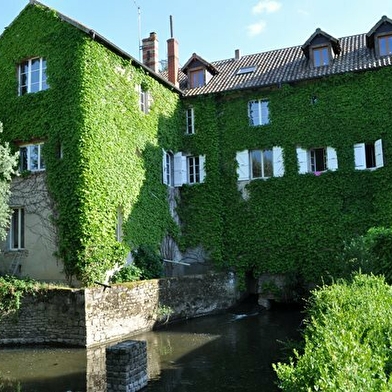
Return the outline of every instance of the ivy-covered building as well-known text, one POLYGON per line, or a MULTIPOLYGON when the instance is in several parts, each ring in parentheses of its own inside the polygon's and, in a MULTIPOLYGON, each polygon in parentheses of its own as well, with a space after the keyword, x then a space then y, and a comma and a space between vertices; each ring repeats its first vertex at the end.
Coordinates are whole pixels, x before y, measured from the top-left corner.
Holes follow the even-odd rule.
POLYGON ((375 226, 390 226, 392 221, 392 171, 389 162, 392 152, 390 90, 392 86, 392 21, 384 16, 366 33, 338 39, 318 28, 303 45, 244 56, 237 49, 233 58, 210 63, 195 53, 180 69, 177 40, 168 39, 168 70, 162 73, 158 71, 158 41, 154 32, 143 41, 143 65, 96 32, 32 0, 0 37, 0 119, 4 126, 3 138, 20 150, 21 175, 14 180, 11 204, 13 212, 8 238, 0 254, 0 270, 52 281, 74 277, 85 284, 104 279, 117 264, 122 264, 129 251, 147 243, 159 250, 165 260, 202 263, 237 271, 239 275, 284 274, 310 283, 339 271, 339 255, 345 242, 375 226))

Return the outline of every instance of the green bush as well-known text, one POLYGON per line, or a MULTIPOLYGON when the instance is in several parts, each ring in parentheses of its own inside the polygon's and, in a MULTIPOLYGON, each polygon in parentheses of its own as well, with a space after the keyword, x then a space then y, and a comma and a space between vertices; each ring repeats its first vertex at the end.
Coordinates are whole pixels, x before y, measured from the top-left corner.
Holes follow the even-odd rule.
POLYGON ((135 281, 140 280, 142 273, 141 269, 137 267, 137 266, 133 264, 129 264, 124 266, 112 276, 110 280, 112 284, 113 283, 118 283, 131 282, 135 281))
POLYGON ((142 245, 132 252, 134 260, 134 264, 141 270, 141 279, 146 279, 144 280, 159 278, 163 275, 163 262, 161 257, 157 250, 156 250, 150 245, 142 245))
POLYGON ((304 348, 302 352, 294 350, 294 355, 287 364, 279 363, 273 365, 279 380, 279 385, 282 390, 290 392, 313 391, 323 391, 334 392, 338 391, 357 392, 392 391, 392 381, 391 377, 392 363, 392 288, 386 284, 384 278, 360 274, 356 274, 350 283, 343 280, 330 286, 325 286, 312 292, 312 296, 309 302, 308 315, 304 332, 304 348))

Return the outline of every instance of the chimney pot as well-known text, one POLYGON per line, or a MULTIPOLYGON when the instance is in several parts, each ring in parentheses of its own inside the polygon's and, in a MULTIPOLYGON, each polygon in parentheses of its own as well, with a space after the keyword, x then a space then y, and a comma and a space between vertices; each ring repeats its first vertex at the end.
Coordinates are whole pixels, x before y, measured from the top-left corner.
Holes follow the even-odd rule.
POLYGON ((177 87, 179 86, 178 78, 179 64, 178 43, 176 39, 175 38, 171 38, 167 40, 168 50, 168 80, 177 87))
POLYGON ((235 52, 235 60, 239 60, 241 58, 240 49, 236 49, 235 52))
POLYGON ((145 65, 155 72, 158 72, 159 61, 158 52, 158 40, 156 32, 151 32, 148 38, 144 38, 142 41, 143 63, 145 65))

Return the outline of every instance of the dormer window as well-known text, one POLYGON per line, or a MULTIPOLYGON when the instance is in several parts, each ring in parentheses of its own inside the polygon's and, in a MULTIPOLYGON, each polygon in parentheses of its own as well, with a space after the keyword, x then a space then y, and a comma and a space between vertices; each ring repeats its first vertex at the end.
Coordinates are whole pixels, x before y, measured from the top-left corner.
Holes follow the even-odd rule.
POLYGON ((386 56, 392 54, 392 34, 387 35, 381 36, 378 38, 379 50, 380 56, 386 56))
POLYGON ((374 49, 375 55, 379 57, 391 55, 392 53, 392 20, 384 16, 376 23, 376 24, 366 35, 366 46, 370 49, 374 49))
POLYGON ((318 67, 326 66, 330 65, 333 58, 333 56, 338 56, 341 52, 341 48, 339 40, 324 32, 318 28, 306 42, 302 47, 302 50, 306 58, 310 60, 310 64, 317 68, 318 67))
POLYGON ((205 80, 204 69, 193 69, 195 70, 190 70, 189 73, 190 81, 189 79, 190 84, 190 88, 194 88, 201 87, 205 85, 205 80))
POLYGON ((330 62, 330 51, 329 46, 320 46, 322 47, 313 48, 313 63, 315 67, 327 66, 330 62))
POLYGON ((218 73, 218 70, 211 64, 206 61, 196 54, 194 53, 182 69, 182 72, 186 74, 188 78, 188 88, 192 89, 195 88, 199 88, 207 85, 211 78, 218 73))

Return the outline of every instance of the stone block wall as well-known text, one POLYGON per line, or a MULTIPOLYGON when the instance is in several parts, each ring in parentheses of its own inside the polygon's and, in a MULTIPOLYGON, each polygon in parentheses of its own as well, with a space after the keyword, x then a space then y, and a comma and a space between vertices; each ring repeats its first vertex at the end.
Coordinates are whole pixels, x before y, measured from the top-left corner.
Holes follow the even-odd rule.
POLYGON ((106 288, 101 286, 77 290, 60 289, 43 291, 31 296, 24 296, 21 308, 17 313, 0 318, 0 345, 9 344, 24 344, 41 343, 62 344, 91 347, 95 345, 122 340, 136 333, 153 329, 156 326, 168 321, 196 317, 222 311, 235 304, 238 298, 234 276, 230 274, 207 274, 136 282, 125 285, 114 285, 106 288))

